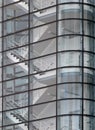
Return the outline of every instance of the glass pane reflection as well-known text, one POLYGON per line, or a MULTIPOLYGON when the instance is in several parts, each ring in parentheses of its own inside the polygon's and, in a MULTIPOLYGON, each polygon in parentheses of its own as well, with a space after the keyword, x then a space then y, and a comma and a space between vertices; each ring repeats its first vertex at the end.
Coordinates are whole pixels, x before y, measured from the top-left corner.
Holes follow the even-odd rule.
POLYGON ((80 116, 66 116, 62 117, 59 117, 57 121, 58 121, 58 125, 57 129, 60 130, 82 130, 82 117, 80 116))
POLYGON ((81 34, 81 30, 82 26, 81 25, 81 21, 79 20, 62 20, 64 21, 59 21, 58 24, 58 33, 59 35, 72 34, 78 34, 76 35, 81 34))
POLYGON ((92 117, 88 116, 83 118, 84 120, 83 129, 86 130, 94 130, 95 126, 95 117, 92 117))
MULTIPOLYGON (((4 20, 5 20, 17 17, 25 14, 28 13, 28 2, 26 5, 26 11, 22 11, 25 9, 25 6, 21 6, 21 4, 25 5, 24 1, 14 4, 12 4, 8 6, 7 5, 4 9, 4 20)), ((9 1, 11 0, 6 0, 9 1)), ((18 0, 16 0, 16 1, 17 1, 18 0)))
POLYGON ((95 100, 95 85, 92 85, 84 84, 84 98, 89 99, 95 100))
POLYGON ((63 101, 58 101, 58 115, 67 114, 81 114, 82 112, 82 102, 79 100, 61 100, 63 101))
MULTIPOLYGON (((81 50, 82 48, 81 42, 82 38, 82 37, 75 35, 69 35, 67 36, 62 36, 58 38, 58 51, 71 50, 81 50)), ((90 43, 89 42, 89 44, 90 44, 90 43)), ((87 43, 87 45, 88 45, 88 44, 87 43)))
POLYGON ((46 103, 38 105, 37 105, 30 107, 30 120, 35 120, 44 118, 49 117, 55 116, 56 114, 56 102, 49 102, 51 103, 46 103))
POLYGON ((7 95, 19 92, 23 92, 27 90, 28 90, 28 77, 22 77, 20 78, 8 81, 5 81, 3 84, 3 95, 7 95))
MULTIPOLYGON (((4 5, 10 4, 15 2, 14 1, 6 0, 4 0, 4 5)), ((21 0, 16 0, 16 2, 19 2, 21 0)))
POLYGON ((3 74, 4 72, 3 79, 6 80, 11 79, 24 76, 28 74, 28 68, 25 62, 21 62, 23 63, 20 63, 8 66, 4 67, 4 69, 3 74))
MULTIPOLYGON (((72 7, 71 4, 64 4, 64 5, 59 5, 59 12, 58 12, 58 17, 59 19, 66 19, 66 18, 81 18, 82 16, 81 16, 81 11, 82 11, 81 5, 78 4, 72 4, 72 7)), ((66 0, 66 2, 68 2, 68 0, 66 0)), ((65 0, 64 0, 65 1, 65 0)), ((74 0, 73 0, 74 1, 74 0)), ((63 2, 63 1, 62 2, 63 2)), ((71 2, 71 1, 70 1, 71 2)))
POLYGON ((10 20, 6 22, 4 22, 4 35, 12 33, 15 33, 17 31, 24 30, 24 29, 28 28, 28 16, 27 15, 22 17, 21 17, 10 20))
POLYGON ((17 109, 21 107, 24 107, 28 105, 28 93, 26 92, 27 93, 16 94, 11 96, 7 96, 3 98, 3 110, 6 110, 17 109))
POLYGON ((72 98, 82 98, 82 85, 80 84, 75 84, 71 83, 73 84, 66 84, 58 85, 57 89, 58 95, 58 99, 72 98))
POLYGON ((30 96, 31 100, 30 101, 30 105, 35 104, 37 104, 50 101, 55 100, 56 100, 56 86, 52 86, 54 87, 47 87, 42 89, 34 90, 30 92, 30 96))
POLYGON ((28 121, 28 108, 23 108, 21 109, 17 109, 9 111, 3 112, 3 125, 7 125, 18 124, 20 120, 21 123, 28 121), (15 117, 15 118, 14 119, 14 117, 15 117))
MULTIPOLYGON (((13 125, 5 127, 1 128, 4 130, 22 130, 24 126, 25 130, 28 130, 28 123, 24 123, 22 124, 13 125), (25 124, 26 124, 26 125, 25 126, 25 124)), ((2 129, 0 129, 0 130, 1 130, 2 129)))
POLYGON ((67 68, 59 69, 58 72, 58 83, 72 82, 81 82, 82 81, 82 77, 81 68, 76 68, 72 67, 74 68, 67 68))
POLYGON ((34 128, 36 128, 36 130, 51 130, 56 130, 56 118, 49 118, 51 119, 47 119, 36 121, 34 121, 29 123, 29 127, 30 129, 28 130, 35 130, 34 128))
POLYGON ((90 101, 84 100, 84 114, 89 115, 95 116, 95 102, 94 101, 90 101))
MULTIPOLYGON (((1 127, 2 125, 2 113, 0 111, 0 125, 1 127)), ((0 127, 0 130, 2 130, 2 128, 0 127)))
POLYGON ((4 39, 3 43, 4 41, 3 45, 4 43, 4 48, 2 49, 6 50, 19 47, 23 46, 28 44, 28 31, 22 31, 24 32, 15 33, 15 34, 4 37, 3 41, 4 39))

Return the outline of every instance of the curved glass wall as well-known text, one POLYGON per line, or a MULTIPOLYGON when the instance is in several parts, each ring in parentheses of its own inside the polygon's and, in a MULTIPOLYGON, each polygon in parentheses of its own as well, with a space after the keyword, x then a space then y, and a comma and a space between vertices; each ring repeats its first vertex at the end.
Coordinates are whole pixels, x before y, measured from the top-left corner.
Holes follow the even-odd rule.
POLYGON ((57 71, 57 84, 61 83, 59 84, 61 85, 57 85, 57 99, 58 97, 57 104, 57 112, 58 116, 57 120, 58 124, 57 129, 68 130, 93 130, 94 128, 94 122, 95 118, 94 113, 94 106, 95 101, 94 96, 95 91, 94 88, 94 73, 95 65, 94 63, 95 59, 94 55, 95 51, 94 39, 95 35, 94 30, 95 26, 94 9, 94 1, 85 1, 87 0, 82 1, 74 0, 75 1, 70 0, 62 1, 61 0, 57 3, 59 3, 58 8, 58 43, 57 64, 59 69, 57 71))
POLYGON ((95 40, 95 32, 94 34, 95 26, 95 4, 94 0, 21 0, 0 0, 0 107, 0 130, 94 130, 95 124, 95 84, 95 76, 94 72, 95 70, 95 40))

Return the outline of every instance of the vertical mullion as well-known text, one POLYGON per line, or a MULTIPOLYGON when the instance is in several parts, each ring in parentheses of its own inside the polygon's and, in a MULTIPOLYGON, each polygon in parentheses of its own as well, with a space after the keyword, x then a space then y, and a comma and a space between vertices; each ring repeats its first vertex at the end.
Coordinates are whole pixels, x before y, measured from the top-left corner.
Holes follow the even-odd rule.
POLYGON ((57 95, 58 91, 58 87, 57 83, 58 75, 58 70, 57 72, 58 68, 57 70, 58 66, 58 52, 57 54, 58 50, 58 0, 56 0, 56 130, 58 129, 57 126, 58 128, 58 124, 57 111, 57 105, 58 107, 57 103, 57 99, 58 95, 57 97, 58 93, 57 95))
MULTIPOLYGON (((4 30, 4 23, 2 22, 2 130, 3 130, 3 52, 4 54, 3 49, 4 45, 3 44, 4 44, 3 40, 4 42, 3 38, 4 30)), ((4 3, 4 0, 2 0, 2 21, 4 20, 4 5, 3 7, 4 3)))
POLYGON ((84 115, 83 117, 84 113, 84 0, 82 0, 82 130, 84 130, 84 115))
POLYGON ((31 97, 33 97, 33 92, 32 90, 32 96, 31 94, 31 89, 30 84, 33 80, 33 78, 31 82, 31 68, 34 66, 31 66, 31 62, 30 58, 31 60, 31 56, 30 52, 33 53, 33 51, 31 51, 31 45, 33 42, 33 28, 31 32, 31 23, 30 23, 32 20, 32 26, 33 24, 33 5, 34 7, 33 2, 35 0, 29 0, 29 60, 28 64, 29 62, 28 66, 29 70, 28 69, 29 73, 28 72, 29 78, 28 76, 29 80, 28 78, 29 83, 28 94, 28 106, 29 104, 28 109, 28 130, 34 129, 32 127, 32 123, 29 121, 33 119, 31 119, 32 117, 32 110, 30 106, 30 104, 33 104, 29 102, 33 102, 30 100, 34 100, 32 99, 34 98, 31 99, 31 97), (31 38, 32 39, 32 43, 31 40, 31 38), (31 37, 32 35, 32 38, 31 37))
POLYGON ((29 92, 30 88, 30 0, 28 0, 28 130, 29 130, 29 126, 30 114, 30 107, 29 109, 30 103, 30 90, 29 92))

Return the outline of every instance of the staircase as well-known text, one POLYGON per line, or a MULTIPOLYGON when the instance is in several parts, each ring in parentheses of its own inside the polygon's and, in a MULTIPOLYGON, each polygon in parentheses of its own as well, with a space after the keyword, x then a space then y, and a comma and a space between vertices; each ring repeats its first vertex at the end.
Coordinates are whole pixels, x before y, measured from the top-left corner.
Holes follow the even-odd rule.
MULTIPOLYGON (((51 84, 52 80, 56 80, 55 79, 56 72, 55 71, 49 72, 42 72, 51 69, 55 66, 54 62, 53 61, 55 60, 51 60, 49 63, 48 60, 37 59, 33 64, 32 62, 33 69, 33 73, 39 73, 35 75, 35 79, 39 82, 43 83, 47 85, 51 84)), ((24 124, 19 124, 19 128, 20 127, 24 130, 28 130, 28 124, 22 122, 27 122, 28 120, 28 114, 27 112, 23 114, 21 110, 18 109, 20 106, 13 101, 11 101, 6 103, 9 108, 12 109, 17 108, 17 110, 7 112, 6 116, 15 123, 22 123, 24 124)), ((18 47, 17 51, 16 49, 15 51, 14 49, 8 52, 7 55, 8 59, 10 59, 10 61, 14 63, 18 63, 16 66, 20 66, 25 73, 28 72, 28 61, 24 62, 23 61, 27 60, 28 48, 26 47, 25 51, 22 47, 22 49, 20 52, 18 47), (19 63, 17 62, 21 62, 23 63, 19 63)), ((13 41, 7 40, 9 41, 8 46, 9 44, 8 48, 17 47, 23 46, 21 45, 27 39, 27 35, 23 36, 25 37, 22 37, 20 42, 18 44, 16 41, 12 40, 13 41)), ((40 29, 38 35, 36 36, 34 40, 35 42, 45 36, 48 31, 50 27, 46 26, 42 28, 42 32, 40 29)), ((38 91, 35 95, 35 98, 33 102, 34 105, 45 93, 48 89, 47 88, 38 93, 38 91)), ((41 19, 41 20, 45 21, 45 17, 43 16, 49 16, 50 12, 49 13, 47 9, 47 13, 45 10, 45 12, 35 13, 35 15, 36 17, 41 19)), ((22 1, 22 2, 17 3, 17 9, 18 7, 20 8, 24 10, 24 11, 28 11, 28 3, 22 1)), ((33 128, 33 130, 39 130, 39 124, 36 124, 32 126, 33 128)), ((33 115, 33 116, 36 120, 36 116, 33 115)), ((47 46, 49 47, 45 50, 47 50, 51 47, 47 46)), ((12 0, 15 2, 18 0, 12 0)), ((53 12, 54 13, 55 13, 55 9, 53 12)), ((51 12, 52 13, 52 9, 51 12)))
MULTIPOLYGON (((24 115, 24 114, 22 114, 22 110, 19 110, 20 109, 14 110, 10 112, 7 112, 6 116, 15 123, 23 123, 23 124, 19 124, 19 127, 21 127, 23 130, 28 130, 28 123, 26 123, 28 121, 28 113, 24 115), (26 122, 24 123, 24 122, 26 122)), ((19 108, 20 106, 12 100, 13 101, 7 102, 7 107, 9 107, 9 109, 15 108, 14 107, 16 107, 19 108)), ((32 125, 32 128, 33 130, 39 130, 38 127, 35 127, 39 125, 37 122, 34 127, 34 125, 32 125)), ((34 117, 34 116, 33 116, 34 117)))
MULTIPOLYGON (((21 110, 13 110, 15 111, 7 112, 6 116, 15 123, 22 123, 28 120, 24 118, 21 113, 21 110)), ((13 101, 9 101, 11 102, 7 102, 6 104, 9 109, 11 109, 15 107, 18 108, 19 106, 13 101)), ((24 130, 28 130, 27 124, 23 123, 25 124, 19 124, 19 128, 20 127, 24 130)))
MULTIPOLYGON (((34 75, 35 80, 36 79, 35 81, 35 85, 39 85, 40 84, 36 84, 36 82, 40 83, 39 82, 43 83, 47 85, 51 84, 51 82, 55 82, 52 80, 55 80, 56 71, 48 72, 50 71, 46 72, 42 72, 48 69, 52 69, 54 67, 54 63, 51 62, 55 60, 51 59, 50 60, 49 58, 50 62, 49 64, 48 59, 45 61, 41 59, 40 59, 36 61, 32 64, 33 69, 33 73, 35 73, 39 72, 38 74, 34 75)), ((7 53, 7 57, 14 63, 20 62, 26 60, 24 57, 24 54, 22 55, 20 55, 21 51, 20 52, 18 48, 17 50, 13 51, 15 50, 11 50, 11 51, 7 53)), ((33 100, 33 104, 35 104, 46 91, 48 89, 43 89, 42 91, 35 93, 35 97, 34 95, 35 99, 33 100)), ((28 71, 28 62, 26 61, 27 62, 18 63, 17 66, 20 66, 25 73, 29 72, 28 71)), ((17 46, 17 43, 16 45, 12 45, 14 44, 10 42, 9 45, 10 46, 17 46)), ((48 49, 50 48, 48 45, 48 49)), ((24 49, 23 52, 24 53, 24 49)), ((25 52, 26 54, 26 51, 25 52)))
MULTIPOLYGON (((35 75, 35 78, 41 82, 46 80, 46 78, 49 78, 50 80, 49 76, 50 76, 52 80, 52 75, 54 78, 55 72, 56 71, 51 72, 53 73, 49 72, 44 73, 42 72, 50 69, 53 69, 55 66, 55 59, 52 57, 48 59, 47 60, 47 56, 45 60, 45 58, 43 59, 40 58, 36 60, 34 60, 31 66, 32 66, 32 70, 33 72, 31 73, 38 73, 39 71, 39 74, 35 75)), ((18 63, 17 65, 21 67, 25 73, 28 72, 28 60, 27 62, 28 56, 28 47, 21 47, 23 48, 14 49, 10 51, 7 53, 7 57, 14 63, 18 63), (21 62, 22 63, 19 63, 17 62, 21 62), (25 61, 26 60, 26 62, 22 62, 25 61)), ((15 41, 11 39, 11 40, 12 41, 8 40, 8 48, 17 47, 22 46, 20 45, 24 43, 21 43, 25 41, 22 41, 27 39, 27 35, 23 35, 25 36, 21 37, 21 39, 19 43, 18 43, 15 41)), ((42 37, 44 36, 47 31, 46 31, 48 27, 45 27, 43 31, 40 30, 38 31, 41 31, 41 34, 37 36, 36 35, 35 41, 41 38, 42 37)), ((49 47, 48 45, 47 47, 43 49, 46 50, 42 52, 43 54, 48 51, 51 46, 51 44, 52 46, 54 41, 52 41, 49 47)), ((37 55, 38 51, 37 53, 36 50, 33 50, 35 55, 37 55)))
MULTIPOLYGON (((33 63, 35 64, 32 64, 33 68, 33 72, 34 74, 37 73, 39 73, 35 75, 35 78, 40 82, 45 83, 43 84, 48 84, 49 86, 49 83, 52 83, 48 81, 50 81, 51 78, 51 81, 55 79, 56 71, 54 70, 55 71, 42 72, 48 69, 46 68, 51 69, 52 69, 54 64, 55 63, 49 62, 51 63, 48 63, 40 59, 38 59, 38 60, 33 63), (43 67, 43 71, 42 69, 43 67)), ((7 53, 7 57, 13 62, 15 63, 20 62, 25 59, 19 55, 16 54, 18 53, 11 52, 9 53, 7 53)), ((27 71, 28 73, 28 63, 26 62, 21 62, 23 63, 18 63, 17 66, 20 66, 26 74, 27 71)))
MULTIPOLYGON (((7 105, 7 109, 9 106, 9 109, 14 109, 14 107, 18 109, 14 110, 12 110, 7 112, 6 115, 6 117, 12 121, 14 123, 18 124, 19 127, 23 129, 21 130, 28 130, 28 112, 26 111, 27 112, 23 111, 22 113, 22 109, 19 109, 20 106, 12 100, 6 103, 7 105)), ((47 121, 45 120, 41 122, 40 121, 32 122, 31 125, 32 130, 54 130, 55 128, 55 122, 52 118, 52 120, 47 120, 47 121)), ((41 113, 42 115, 45 114, 47 111, 47 109, 51 108, 49 104, 47 106, 46 104, 44 108, 40 108, 41 112, 40 113, 36 115, 34 114, 35 112, 33 111, 33 115, 31 115, 32 119, 34 120, 38 119, 38 118, 40 115, 41 113)))

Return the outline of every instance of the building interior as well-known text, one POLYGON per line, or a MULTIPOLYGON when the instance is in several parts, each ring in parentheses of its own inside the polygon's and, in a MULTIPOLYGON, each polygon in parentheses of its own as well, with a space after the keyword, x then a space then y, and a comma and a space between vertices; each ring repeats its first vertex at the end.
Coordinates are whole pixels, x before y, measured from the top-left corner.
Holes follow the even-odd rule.
POLYGON ((94 93, 95 89, 93 84, 95 83, 94 69, 95 67, 94 63, 95 59, 94 44, 94 30, 95 26, 93 21, 95 20, 94 15, 95 11, 94 7, 88 4, 93 4, 93 0, 84 0, 85 4, 83 5, 78 3, 82 0, 59 0, 60 5, 56 6, 59 2, 55 0, 3 0, 3 11, 1 14, 4 22, 0 22, 0 28, 2 28, 0 36, 0 42, 4 43, 0 45, 0 72, 3 73, 0 77, 0 81, 4 80, 2 83, 0 82, 0 118, 1 122, 0 126, 0 130, 95 130, 95 118, 94 120, 95 112, 94 106, 95 95, 94 93), (84 9, 84 16, 82 12, 84 9), (83 22, 83 16, 85 20, 83 22), (73 3, 71 6, 71 1, 73 3), (83 89, 83 85, 84 87, 84 92, 83 89))

